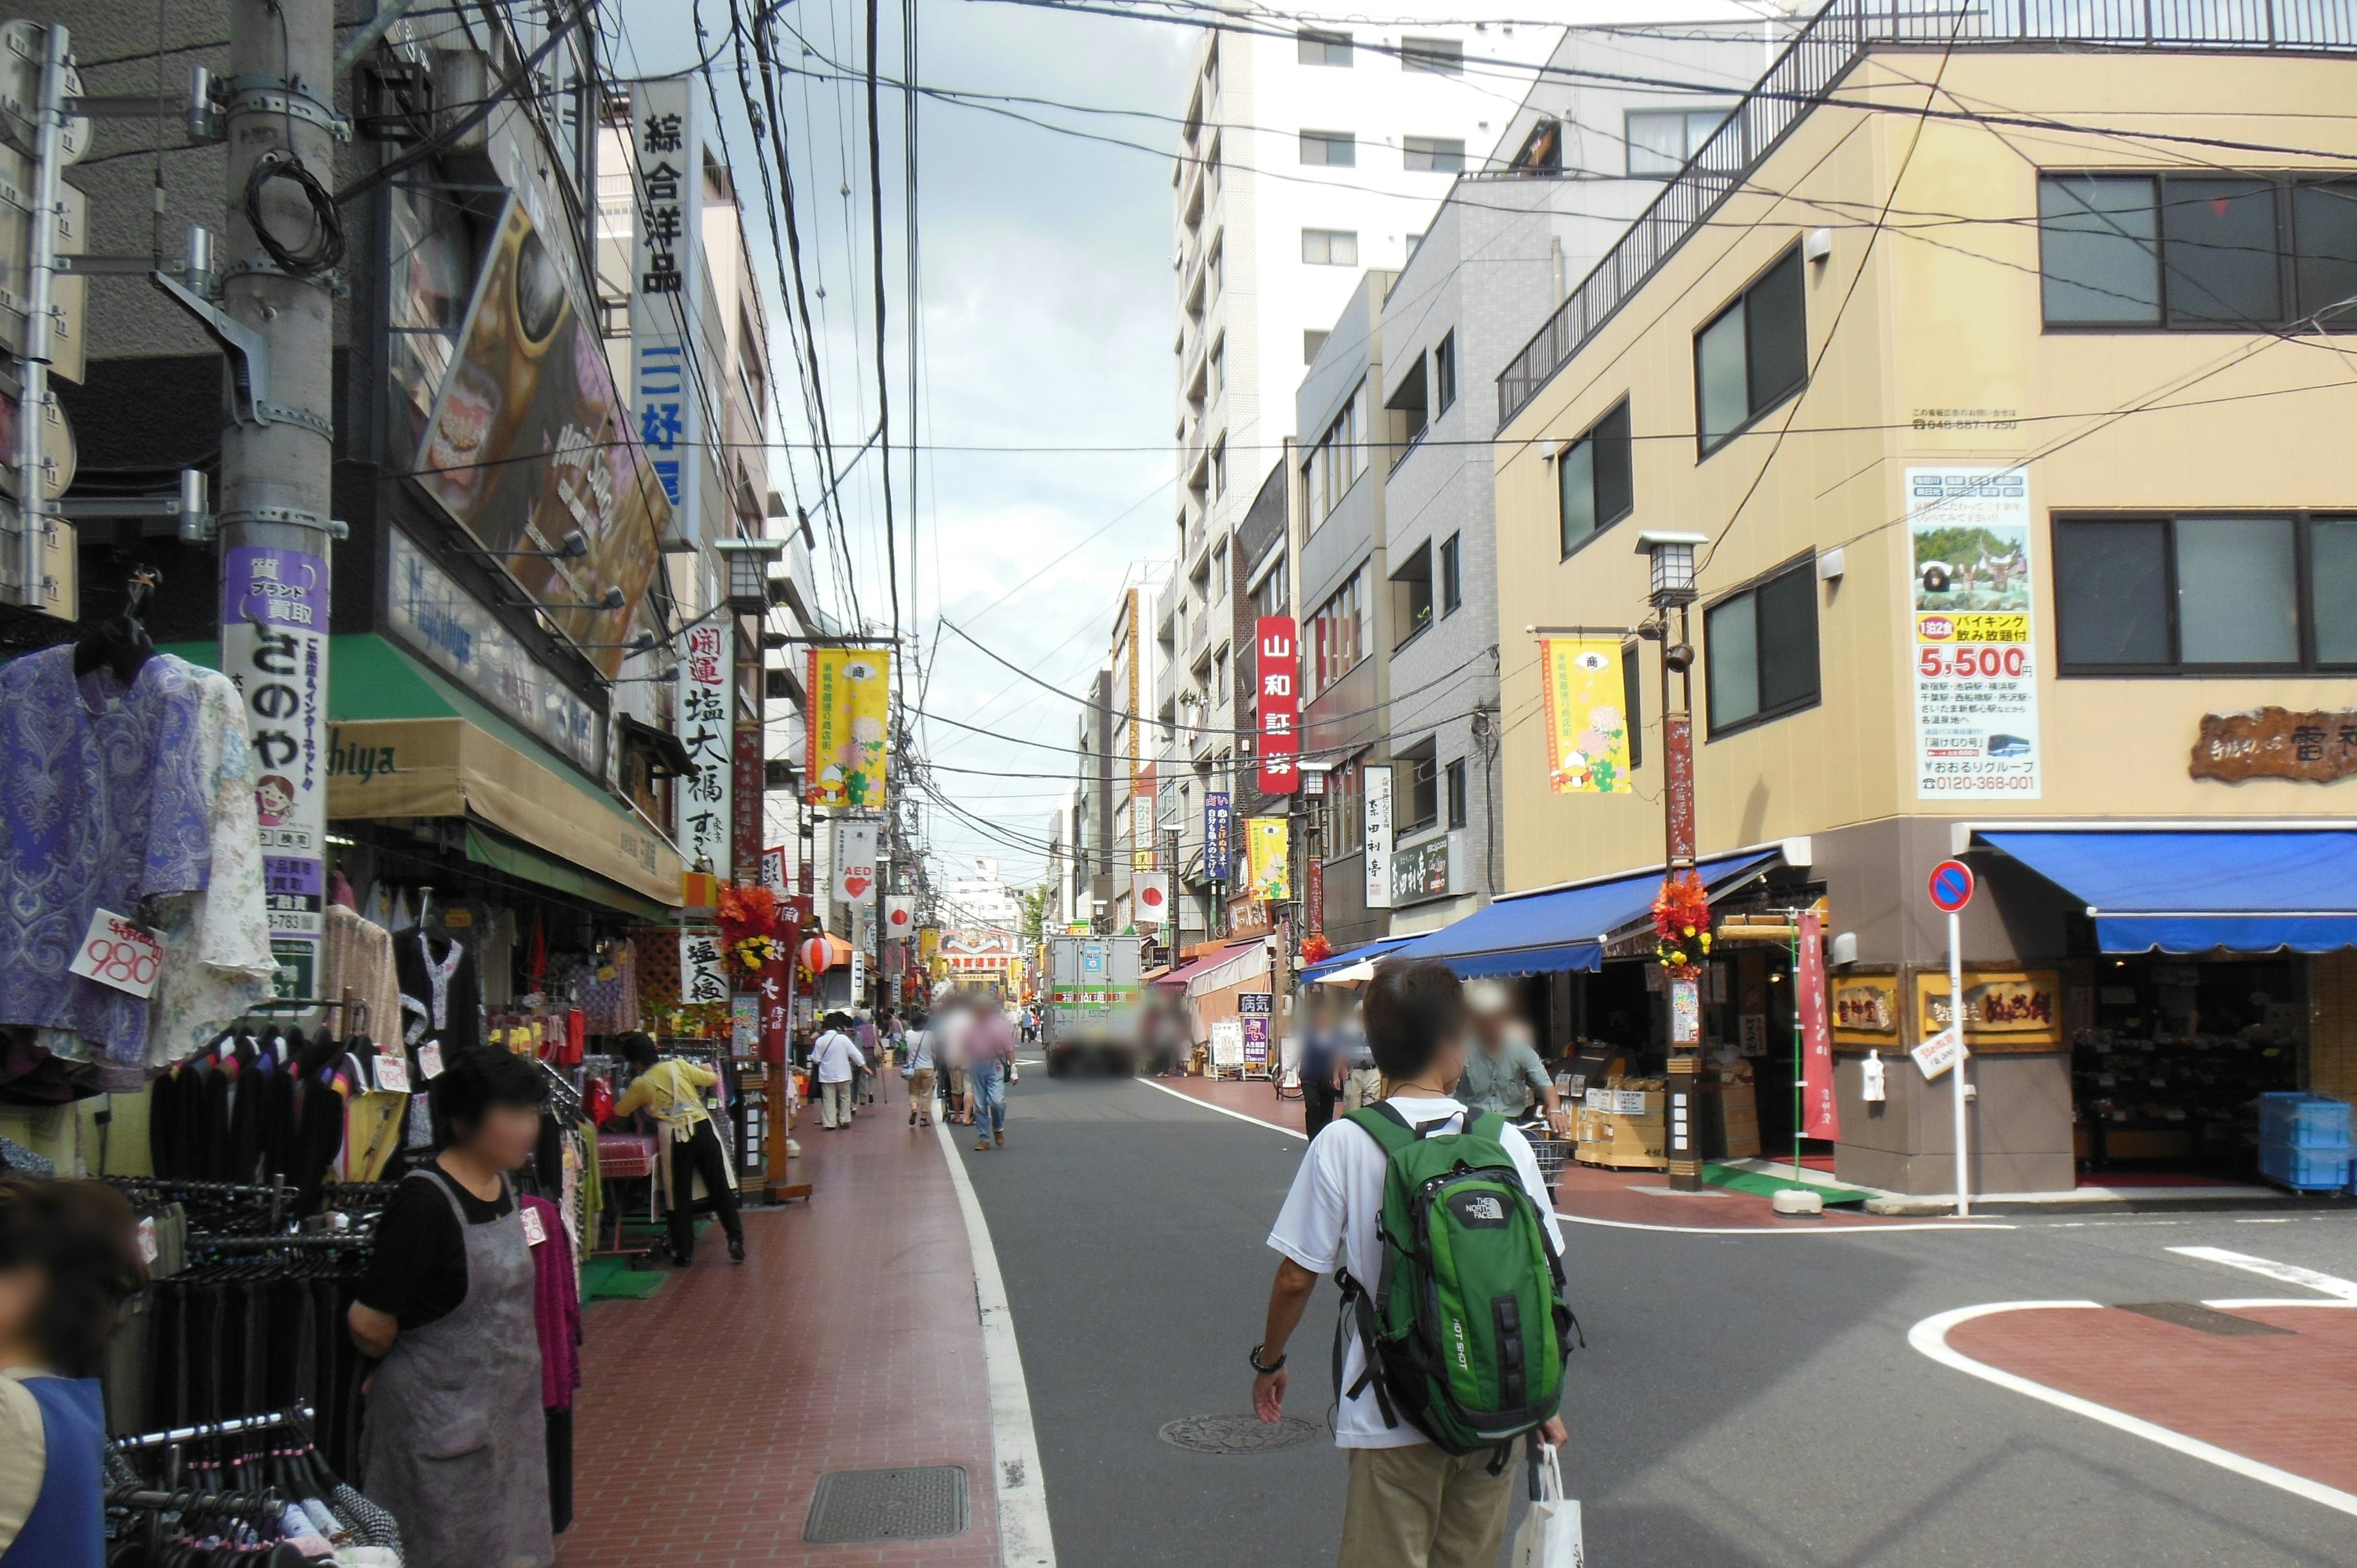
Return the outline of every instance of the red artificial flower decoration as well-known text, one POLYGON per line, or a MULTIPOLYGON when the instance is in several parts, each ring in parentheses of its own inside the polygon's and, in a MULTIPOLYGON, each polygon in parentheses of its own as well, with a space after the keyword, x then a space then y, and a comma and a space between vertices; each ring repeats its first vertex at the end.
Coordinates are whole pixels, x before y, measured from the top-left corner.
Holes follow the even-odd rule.
POLYGON ((1304 964, 1314 964, 1321 962, 1333 956, 1334 950, 1329 940, 1321 933, 1314 933, 1305 940, 1301 948, 1301 957, 1304 964))
POLYGON ((1697 874, 1689 870, 1683 877, 1666 876, 1652 909, 1657 937, 1657 960, 1667 969, 1686 979, 1699 972, 1699 959, 1708 953, 1711 944, 1709 897, 1697 874))

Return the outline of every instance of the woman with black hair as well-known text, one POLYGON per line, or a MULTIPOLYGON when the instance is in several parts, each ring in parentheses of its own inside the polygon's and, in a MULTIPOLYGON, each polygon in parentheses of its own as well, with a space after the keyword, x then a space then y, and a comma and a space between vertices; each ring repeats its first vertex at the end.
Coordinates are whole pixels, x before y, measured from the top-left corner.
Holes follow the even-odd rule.
POLYGON ((348 1316, 352 1339, 366 1355, 382 1358, 369 1384, 361 1450, 363 1487, 399 1522, 407 1568, 541 1568, 554 1560, 533 1248, 547 1239, 533 1235, 506 1175, 523 1166, 538 1141, 546 1081, 528 1058, 480 1047, 459 1054, 428 1087, 441 1144, 434 1161, 403 1179, 379 1223, 370 1266, 348 1316))
POLYGON ((0 1563, 9 1568, 102 1568, 105 1419, 96 1369, 125 1300, 141 1287, 145 1274, 133 1247, 133 1215, 121 1196, 97 1182, 0 1179, 0 1563))
POLYGON ((620 1050, 638 1074, 615 1106, 613 1115, 626 1116, 643 1108, 662 1125, 671 1150, 669 1240, 674 1265, 684 1269, 694 1263, 694 1178, 700 1172, 726 1236, 731 1259, 745 1262, 744 1236, 729 1162, 699 1092, 718 1081, 714 1070, 676 1058, 663 1060, 652 1037, 640 1031, 620 1036, 620 1050))

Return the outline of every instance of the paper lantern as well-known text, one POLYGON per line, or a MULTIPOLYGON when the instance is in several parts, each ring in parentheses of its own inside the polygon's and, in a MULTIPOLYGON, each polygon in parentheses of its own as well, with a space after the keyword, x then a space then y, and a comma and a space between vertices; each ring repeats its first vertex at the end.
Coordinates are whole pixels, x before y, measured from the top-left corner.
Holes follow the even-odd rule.
POLYGON ((803 965, 813 973, 823 972, 833 963, 831 946, 823 936, 813 936, 801 944, 800 958, 803 965))

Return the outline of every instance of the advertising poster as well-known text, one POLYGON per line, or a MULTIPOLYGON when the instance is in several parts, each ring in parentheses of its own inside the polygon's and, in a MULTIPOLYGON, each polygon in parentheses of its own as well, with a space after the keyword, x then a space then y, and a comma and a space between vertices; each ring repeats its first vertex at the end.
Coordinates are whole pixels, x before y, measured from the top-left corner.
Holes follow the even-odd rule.
POLYGON ((1212 881, 1222 886, 1229 880, 1233 866, 1232 814, 1232 795, 1226 790, 1211 790, 1204 794, 1204 864, 1212 881))
POLYGON ((1543 704, 1547 719, 1549 788, 1555 793, 1625 793, 1632 791, 1622 646, 1618 637, 1570 637, 1541 639, 1543 704))
POLYGON ((1363 832, 1364 904, 1369 909, 1392 908, 1393 816, 1393 769, 1387 765, 1368 763, 1362 766, 1363 795, 1363 832))
POLYGON ((831 896, 836 901, 858 906, 867 901, 875 891, 877 875, 877 825, 871 822, 840 822, 834 823, 831 896))
POLYGON ((1259 790, 1266 795, 1290 794, 1298 788, 1299 666, 1297 622, 1291 616, 1265 616, 1257 618, 1255 635, 1255 673, 1259 723, 1257 745, 1259 790))
POLYGON ((296 550, 247 546, 230 550, 223 564, 221 632, 222 669, 240 691, 249 732, 271 948, 280 966, 279 994, 317 996, 318 944, 324 933, 324 861, 329 755, 326 741, 329 567, 326 558, 296 550))
POLYGON ((657 570, 659 539, 670 527, 671 509, 611 376, 598 332, 580 320, 564 272, 521 203, 511 199, 500 217, 452 363, 441 385, 412 466, 423 489, 488 552, 546 552, 506 556, 503 567, 571 640, 586 646, 582 655, 609 679, 619 674, 631 625, 657 570))
POLYGON ((1280 902, 1290 898, 1288 820, 1282 817, 1254 817, 1246 821, 1247 873, 1251 897, 1266 902, 1280 902))
POLYGON ((2030 511, 2027 473, 2018 467, 1908 467, 1907 472, 1919 799, 2038 799, 2040 791, 2030 511))
POLYGON ((675 840, 687 870, 704 869, 726 881, 731 876, 734 832, 732 806, 736 743, 730 716, 733 627, 727 623, 705 622, 678 634, 674 729, 688 757, 691 771, 677 781, 675 799, 675 840))
POLYGON ((885 803, 887 751, 890 706, 891 655, 889 650, 813 649, 807 663, 806 759, 809 780, 805 799, 812 805, 841 810, 881 811, 885 803))

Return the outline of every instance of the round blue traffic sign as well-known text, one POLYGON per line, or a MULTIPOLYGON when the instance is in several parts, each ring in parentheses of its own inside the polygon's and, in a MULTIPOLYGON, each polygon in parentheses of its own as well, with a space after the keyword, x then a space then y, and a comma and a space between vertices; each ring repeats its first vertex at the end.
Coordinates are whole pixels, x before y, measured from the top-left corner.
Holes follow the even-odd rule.
POLYGON ((1974 875, 1970 868, 1960 861, 1950 859, 1943 862, 1933 868, 1929 880, 1929 892, 1932 902, 1942 911, 1953 914, 1960 911, 1971 901, 1975 886, 1974 875))

